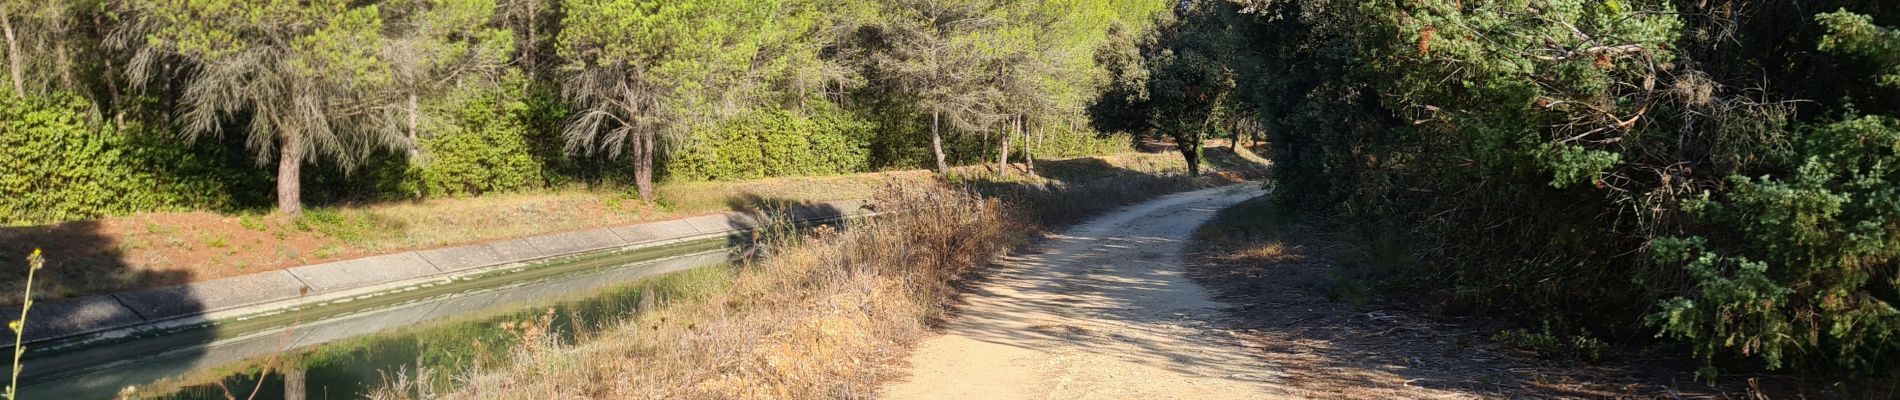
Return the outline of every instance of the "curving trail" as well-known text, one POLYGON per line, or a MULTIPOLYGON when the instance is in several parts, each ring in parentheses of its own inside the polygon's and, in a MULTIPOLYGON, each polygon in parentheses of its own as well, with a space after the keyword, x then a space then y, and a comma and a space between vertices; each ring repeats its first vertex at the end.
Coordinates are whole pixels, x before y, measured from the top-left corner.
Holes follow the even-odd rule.
POLYGON ((1289 397, 1274 387, 1282 375, 1219 323, 1226 304, 1212 300, 1208 291, 1187 278, 1182 267, 1184 245, 1196 229, 1222 209, 1265 193, 1255 183, 1176 194, 1130 207, 1068 230, 1043 244, 1041 253, 1013 256, 993 270, 985 280, 976 283, 940 336, 927 339, 909 358, 911 378, 885 387, 880 397, 895 399, 1259 399, 1289 397))

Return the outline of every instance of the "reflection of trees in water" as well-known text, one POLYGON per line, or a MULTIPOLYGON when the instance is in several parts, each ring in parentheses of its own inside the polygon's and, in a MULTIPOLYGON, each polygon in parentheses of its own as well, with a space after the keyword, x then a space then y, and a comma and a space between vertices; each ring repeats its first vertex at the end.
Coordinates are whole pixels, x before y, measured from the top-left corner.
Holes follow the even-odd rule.
MULTIPOLYGON (((236 399, 251 396, 252 388, 261 388, 255 399, 296 398, 283 395, 285 390, 300 384, 311 396, 358 397, 401 372, 412 375, 419 370, 450 372, 504 365, 521 338, 500 327, 549 315, 545 330, 559 343, 576 343, 639 314, 643 303, 673 298, 723 286, 730 269, 690 267, 719 264, 728 257, 724 251, 695 254, 643 265, 589 273, 575 273, 495 291, 468 293, 280 329, 278 333, 265 333, 181 355, 170 355, 93 375, 124 375, 114 380, 88 376, 46 386, 46 393, 72 394, 76 388, 108 397, 125 386, 90 386, 72 381, 118 380, 151 383, 138 385, 137 393, 148 398, 171 399, 224 398, 228 391, 236 399), (651 271, 685 269, 685 271, 641 279, 651 271), (388 328, 396 330, 363 337, 342 337, 388 328), (455 318, 449 321, 407 328, 402 328, 438 318, 455 318)), ((453 373, 437 373, 428 375, 426 385, 449 388, 453 373)))

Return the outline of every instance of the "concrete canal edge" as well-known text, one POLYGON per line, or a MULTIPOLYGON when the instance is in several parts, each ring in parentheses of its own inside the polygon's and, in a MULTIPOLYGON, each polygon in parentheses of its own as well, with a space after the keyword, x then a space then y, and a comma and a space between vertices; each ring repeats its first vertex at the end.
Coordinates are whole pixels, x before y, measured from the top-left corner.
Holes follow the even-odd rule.
MULTIPOLYGON (((869 200, 849 200, 791 206, 768 213, 738 211, 648 223, 559 233, 460 246, 396 253, 311 265, 179 285, 35 303, 28 317, 25 342, 30 344, 160 326, 199 323, 282 311, 309 305, 344 300, 512 268, 523 268, 551 260, 597 253, 636 250, 711 239, 742 237, 764 225, 765 213, 803 226, 878 214, 869 200)), ((0 307, 0 316, 19 316, 20 306, 0 307)), ((12 346, 12 332, 5 332, 3 348, 12 346)))

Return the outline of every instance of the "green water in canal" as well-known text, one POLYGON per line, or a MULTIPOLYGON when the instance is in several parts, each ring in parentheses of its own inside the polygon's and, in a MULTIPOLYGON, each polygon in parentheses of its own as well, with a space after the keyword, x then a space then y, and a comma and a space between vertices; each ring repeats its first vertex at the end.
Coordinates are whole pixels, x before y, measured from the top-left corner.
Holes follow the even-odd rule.
POLYGON ((49 350, 29 357, 22 371, 39 373, 23 382, 22 398, 88 399, 121 397, 168 399, 354 399, 404 374, 413 380, 428 370, 424 384, 436 390, 452 389, 457 375, 513 363, 513 350, 521 344, 521 323, 545 325, 549 338, 567 344, 582 343, 599 333, 610 331, 660 302, 713 293, 727 285, 733 272, 730 253, 722 240, 643 250, 586 256, 350 301, 314 306, 290 312, 122 339, 115 342, 49 350))

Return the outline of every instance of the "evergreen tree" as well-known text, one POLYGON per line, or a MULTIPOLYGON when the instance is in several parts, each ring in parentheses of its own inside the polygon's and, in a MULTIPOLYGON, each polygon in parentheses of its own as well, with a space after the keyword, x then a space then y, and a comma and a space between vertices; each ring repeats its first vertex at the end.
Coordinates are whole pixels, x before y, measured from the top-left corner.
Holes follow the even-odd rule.
POLYGON ((898 0, 886 2, 882 12, 883 20, 878 26, 884 46, 872 57, 880 75, 919 113, 929 115, 931 147, 938 174, 947 175, 949 167, 944 149, 943 125, 966 131, 984 131, 1003 118, 988 101, 1002 96, 1001 90, 986 79, 992 71, 986 67, 994 53, 1000 50, 988 40, 1004 23, 996 14, 1001 4, 988 0, 898 0))
MULTIPOLYGON (((563 4, 569 15, 559 40, 559 52, 569 76, 563 94, 576 109, 563 131, 569 153, 597 153, 613 159, 630 154, 635 170, 635 185, 645 200, 654 201, 654 172, 663 142, 682 140, 689 129, 710 125, 724 116, 734 114, 749 105, 758 65, 788 60, 763 51, 778 45, 767 41, 783 39, 781 17, 809 9, 798 1, 693 0, 685 1, 617 0, 570 0, 563 4)), ((810 53, 782 52, 778 55, 810 53)))
POLYGON ((324 162, 347 171, 361 164, 377 148, 399 149, 411 145, 398 126, 390 99, 379 90, 393 83, 390 67, 381 56, 383 20, 378 5, 357 6, 341 0, 300 1, 280 0, 241 2, 193 0, 172 2, 126 1, 118 4, 126 36, 144 38, 127 72, 136 86, 164 79, 180 78, 187 82, 178 100, 182 109, 178 120, 188 139, 220 135, 234 123, 243 123, 247 143, 260 165, 277 162, 277 210, 290 215, 301 214, 301 177, 303 164, 324 162), (161 68, 161 63, 175 62, 188 63, 186 68, 161 68))

